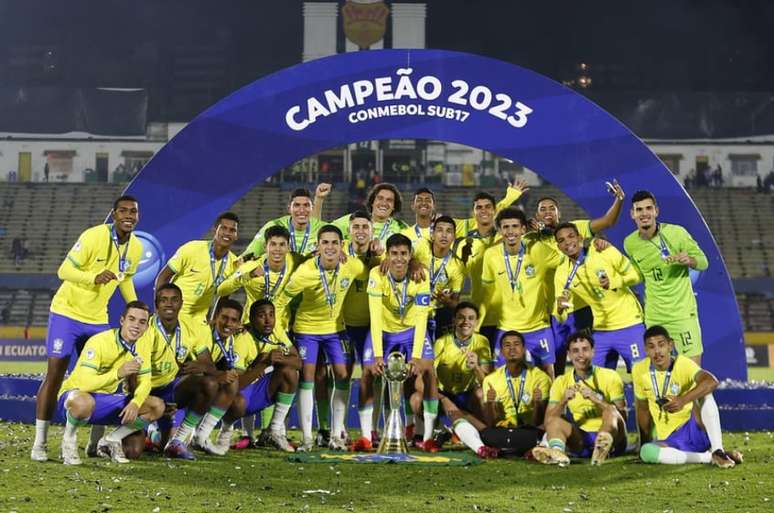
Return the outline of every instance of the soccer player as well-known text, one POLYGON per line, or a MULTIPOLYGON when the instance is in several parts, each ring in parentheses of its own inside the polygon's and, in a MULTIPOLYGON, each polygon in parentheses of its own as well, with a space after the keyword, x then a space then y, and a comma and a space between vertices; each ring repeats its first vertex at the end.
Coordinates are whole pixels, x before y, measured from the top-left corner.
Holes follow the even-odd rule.
POLYGON ((433 231, 431 227, 435 213, 434 195, 432 191, 424 186, 415 191, 413 201, 411 207, 415 214, 415 224, 400 232, 409 238, 414 243, 422 239, 430 240, 432 236, 433 231))
MULTIPOLYGON (((402 206, 402 198, 400 192, 395 185, 388 183, 381 183, 374 186, 369 193, 366 200, 366 207, 371 216, 374 239, 379 241, 383 244, 389 236, 402 231, 408 227, 405 222, 393 216, 400 213, 402 206)), ((349 238, 349 213, 334 220, 333 224, 341 230, 345 238, 349 238)))
POLYGON ((341 231, 333 225, 325 225, 317 233, 319 256, 308 260, 297 268, 276 304, 280 318, 293 298, 302 293, 301 302, 297 309, 293 327, 295 340, 303 365, 299 396, 299 415, 303 436, 302 443, 298 449, 304 451, 312 450, 313 442, 311 433, 315 370, 320 349, 324 351, 328 361, 332 365, 335 381, 332 397, 332 430, 329 447, 336 450, 345 450, 344 423, 349 395, 351 353, 344 329, 343 317, 341 313, 345 297, 351 286, 364 270, 365 264, 358 258, 347 258, 346 263, 341 263, 342 241, 341 231))
POLYGON ((297 351, 281 330, 275 330, 275 306, 267 299, 261 299, 253 303, 249 315, 250 321, 245 330, 236 336, 234 344, 235 368, 239 373, 239 383, 240 391, 223 418, 218 440, 223 442, 223 449, 228 450, 234 422, 241 417, 253 415, 270 406, 274 406, 270 425, 262 433, 262 446, 271 446, 286 452, 294 452, 294 448, 288 442, 284 432, 285 420, 294 400, 299 378, 298 373, 302 365, 297 351))
POLYGON ((214 444, 210 440, 210 434, 231 406, 239 391, 238 355, 235 349, 234 336, 239 328, 242 315, 242 305, 233 299, 223 298, 217 303, 210 329, 211 336, 208 344, 200 349, 197 355, 197 362, 205 374, 214 377, 219 386, 213 402, 206 414, 200 417, 195 411, 189 409, 183 422, 178 428, 175 437, 185 441, 193 431, 195 444, 209 454, 224 455, 228 450, 231 440, 219 437, 214 444))
POLYGON ((213 309, 218 298, 216 291, 219 285, 235 271, 237 266, 237 258, 230 250, 233 244, 237 240, 239 217, 230 211, 217 216, 214 235, 212 241, 196 240, 183 244, 169 260, 157 277, 155 285, 156 291, 165 283, 175 283, 183 292, 183 306, 180 314, 206 324, 208 312, 213 309))
MULTIPOLYGON (((574 302, 572 311, 567 311, 560 321, 556 301, 557 295, 562 291, 553 291, 554 281, 553 272, 546 274, 547 295, 552 316, 551 320, 554 339, 557 345, 555 349, 557 357, 556 366, 557 373, 562 374, 566 361, 566 348, 564 344, 570 335, 584 330, 591 330, 593 322, 591 309, 579 298, 574 302)), ((560 212, 558 201, 554 198, 546 196, 538 200, 535 216, 531 223, 535 231, 529 232, 528 237, 532 237, 556 248, 556 242, 554 236, 555 229, 560 223, 560 212)), ((589 239, 615 224, 619 218, 625 196, 625 192, 617 181, 613 180, 608 187, 608 191, 614 196, 613 203, 602 217, 589 220, 582 219, 570 221, 577 227, 580 234, 584 239, 589 239)), ((601 251, 604 245, 598 240, 593 243, 601 251)))
POLYGON ((131 234, 139 221, 139 208, 137 200, 130 196, 120 196, 114 203, 111 215, 113 224, 102 224, 89 228, 82 233, 58 269, 57 275, 63 282, 52 300, 48 324, 46 344, 48 358, 46 375, 38 391, 36 399, 36 422, 35 437, 30 458, 35 461, 47 461, 47 438, 50 421, 56 407, 56 399, 68 367, 78 356, 83 345, 90 337, 108 329, 108 303, 118 286, 124 301, 129 302, 137 298, 131 278, 135 274, 142 255, 142 242, 131 234))
MULTIPOLYGON (((163 285, 156 291, 155 298, 156 314, 151 317, 146 335, 149 339, 150 355, 152 395, 163 400, 169 411, 177 407, 187 409, 183 423, 188 425, 197 424, 199 419, 206 414, 216 397, 219 386, 214 377, 203 374, 206 369, 198 362, 194 361, 197 354, 209 349, 210 333, 205 325, 183 318, 179 318, 179 313, 183 303, 182 292, 176 285, 169 283, 163 285)), ((172 426, 172 419, 166 414, 158 420, 161 437, 161 446, 166 456, 174 458, 194 459, 193 454, 188 450, 187 429, 179 429, 170 441, 169 437, 172 426)))
POLYGON ((721 468, 729 468, 742 463, 743 457, 738 450, 724 451, 719 412, 712 393, 718 384, 717 379, 709 372, 700 368, 693 360, 682 355, 673 356, 674 342, 666 329, 660 326, 652 326, 644 333, 644 343, 647 357, 635 365, 632 373, 639 431, 641 441, 640 458, 647 463, 677 464, 692 463, 711 463, 721 468))
POLYGON ((91 337, 86 343, 73 372, 63 384, 58 401, 58 406, 66 418, 61 448, 63 461, 67 465, 80 465, 81 461, 78 450, 76 434, 79 426, 87 424, 118 424, 119 427, 99 440, 97 451, 100 456, 107 457, 118 463, 128 463, 122 448, 122 440, 133 433, 144 428, 163 414, 165 405, 162 400, 149 394, 151 386, 150 354, 136 343, 147 330, 150 313, 148 306, 137 300, 129 302, 120 318, 120 328, 106 330, 91 337), (123 390, 133 389, 131 394, 117 392, 121 380, 127 380, 123 390))
MULTIPOLYGON (((438 451, 432 438, 434 422, 438 412, 438 400, 437 385, 433 367, 433 350, 431 342, 427 337, 427 323, 431 300, 429 280, 411 281, 409 275, 409 263, 412 247, 411 241, 403 234, 394 234, 388 238, 386 243, 388 270, 384 275, 378 268, 372 269, 369 275, 368 289, 370 321, 370 331, 366 340, 363 363, 372 366, 374 374, 382 375, 384 371, 384 355, 396 351, 403 353, 414 377, 422 380, 424 392, 412 393, 409 380, 406 387, 406 393, 410 398, 412 411, 419 412, 421 405, 425 424, 421 449, 432 452, 438 451)), ((364 433, 370 432, 374 396, 364 396, 359 413, 361 428, 364 433)))
MULTIPOLYGON (((521 456, 536 445, 543 435, 542 427, 550 385, 550 378, 544 371, 527 363, 525 340, 521 334, 515 331, 508 331, 500 338, 501 350, 506 364, 484 378, 483 386, 485 397, 483 409, 483 421, 472 425, 473 429, 464 423, 455 424, 455 431, 464 443, 470 447, 482 443, 498 449, 502 453, 521 456), (479 440, 475 441, 475 435, 479 435, 479 440)), ((468 423, 473 419, 467 417, 468 423)))
POLYGON ((434 344, 435 361, 434 365, 438 381, 440 395, 449 399, 457 408, 471 413, 480 418, 482 414, 483 394, 481 387, 485 378, 492 370, 493 359, 488 340, 483 336, 475 332, 479 313, 477 306, 469 302, 460 302, 454 310, 454 331, 437 339, 434 344))
POLYGON ((682 226, 657 222, 659 210, 655 197, 648 191, 638 191, 633 195, 630 215, 638 228, 624 239, 624 248, 645 282, 645 326, 661 325, 675 337, 676 346, 679 353, 692 359, 700 366, 703 349, 696 302, 689 274, 690 269, 701 271, 708 269, 708 260, 699 246, 682 226))
POLYGON ((594 365, 603 365, 609 368, 616 368, 619 355, 624 359, 628 372, 633 362, 643 359, 642 335, 645 329, 642 323, 642 308, 630 287, 640 282, 640 276, 627 258, 612 246, 600 252, 592 245, 586 248, 577 227, 571 223, 563 223, 556 228, 555 236, 559 250, 567 257, 555 271, 555 290, 562 290, 561 294, 556 300, 560 317, 571 311, 575 300, 579 298, 593 310, 595 347, 594 365))
POLYGON ((615 370, 597 367, 592 364, 594 353, 594 339, 590 336, 579 332, 570 336, 567 342, 568 353, 573 367, 555 380, 551 387, 545 419, 545 425, 548 447, 539 446, 532 450, 534 458, 542 463, 564 466, 570 463, 566 449, 574 456, 585 458, 591 457, 592 465, 602 464, 609 454, 623 454, 626 448, 627 438, 625 423, 626 407, 622 378, 615 370), (565 410, 569 410, 569 416, 565 417, 565 410))
MULTIPOLYGON (((559 254, 546 245, 523 237, 527 228, 527 220, 523 211, 511 207, 497 214, 497 225, 502 238, 502 243, 485 250, 481 282, 487 290, 483 305, 487 311, 496 309, 498 322, 497 341, 508 331, 517 331, 521 334, 535 364, 541 366, 553 380, 554 347, 552 330, 550 326, 544 276, 560 262, 559 254)), ((502 364, 502 356, 498 357, 499 345, 496 341, 495 352, 498 364, 502 364)))
MULTIPOLYGON (((266 240, 265 233, 270 226, 281 226, 287 229, 289 234, 290 251, 302 256, 310 255, 316 250, 316 236, 320 227, 325 223, 318 218, 312 216, 313 205, 311 192, 307 189, 299 188, 291 192, 288 205, 289 214, 269 221, 258 231, 253 239, 241 256, 252 255, 256 258, 262 257, 266 249, 265 244, 266 240)), ((323 201, 319 201, 321 207, 323 201)))

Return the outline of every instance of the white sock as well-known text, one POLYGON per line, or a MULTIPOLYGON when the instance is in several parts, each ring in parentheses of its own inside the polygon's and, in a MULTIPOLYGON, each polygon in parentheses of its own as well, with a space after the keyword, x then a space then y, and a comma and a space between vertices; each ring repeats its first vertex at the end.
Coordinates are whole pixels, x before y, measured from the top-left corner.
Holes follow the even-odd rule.
POLYGON ((331 435, 340 438, 345 429, 345 420, 350 392, 349 386, 348 388, 344 389, 337 388, 341 385, 337 383, 334 387, 332 398, 332 412, 331 435))
POLYGON ((434 424, 438 414, 430 413, 425 410, 423 414, 424 420, 423 441, 431 440, 433 436, 434 424))
POLYGON ((230 440, 231 435, 233 432, 233 428, 234 424, 228 424, 224 422, 222 422, 219 434, 219 437, 228 436, 230 440))
POLYGON ((34 446, 39 447, 46 445, 47 441, 48 430, 50 425, 50 421, 46 420, 36 419, 35 426, 35 433, 34 446))
POLYGON ((149 423, 143 418, 138 416, 132 423, 122 425, 104 437, 108 440, 116 442, 122 440, 129 435, 144 428, 149 423))
POLYGON ((203 416, 196 433, 197 439, 205 440, 209 439, 210 436, 216 425, 220 421, 220 417, 214 415, 208 412, 203 416))
POLYGON ((75 440, 77 432, 78 425, 66 421, 63 434, 63 439, 68 440, 75 440))
POLYGON ((100 439, 104 436, 105 432, 105 425, 91 425, 89 445, 96 447, 100 439))
POLYGON ((254 437, 255 415, 248 415, 242 418, 242 424, 243 430, 246 436, 248 436, 251 440, 255 438, 254 437))
POLYGON ((358 413, 360 423, 361 431, 361 435, 366 438, 371 439, 371 434, 373 430, 373 414, 374 408, 373 403, 369 403, 371 404, 366 404, 359 408, 358 413))
POLYGON ((705 452, 699 453, 682 451, 669 447, 660 448, 658 459, 659 463, 668 464, 683 464, 690 463, 694 464, 699 463, 711 463, 711 452, 705 452))
POLYGON ((477 453, 480 448, 484 446, 478 431, 471 423, 464 419, 461 419, 454 423, 453 430, 464 444, 475 452, 477 453))
POLYGON ((298 394, 299 399, 298 403, 299 409, 299 421, 302 431, 303 439, 307 440, 312 438, 312 417, 314 406, 314 389, 312 388, 307 389, 301 388, 298 394))
POLYGON ((271 432, 284 435, 285 427, 285 420, 291 407, 291 404, 283 404, 278 402, 274 404, 274 410, 271 422, 269 428, 271 432))
POLYGON ((719 449, 723 449, 722 433, 718 408, 716 403, 712 394, 708 394, 703 400, 700 410, 700 416, 706 432, 710 441, 711 449, 711 453, 719 449))

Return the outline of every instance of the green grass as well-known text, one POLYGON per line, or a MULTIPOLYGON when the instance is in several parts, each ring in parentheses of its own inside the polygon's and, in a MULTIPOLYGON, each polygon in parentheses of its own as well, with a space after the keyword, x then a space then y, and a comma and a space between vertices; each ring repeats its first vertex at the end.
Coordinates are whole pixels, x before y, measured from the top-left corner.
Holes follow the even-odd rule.
MULTIPOLYGON (((86 458, 82 467, 67 467, 53 460, 45 464, 30 462, 28 454, 34 429, 28 425, 0 423, 0 511, 33 512, 176 512, 275 511, 284 513, 328 511, 507 512, 675 512, 770 511, 774 498, 774 441, 771 433, 752 433, 746 441, 743 434, 726 434, 726 445, 740 448, 745 452, 746 464, 728 471, 705 465, 663 466, 643 465, 630 456, 613 459, 596 469, 582 462, 563 469, 519 460, 500 460, 471 467, 416 467, 396 465, 332 464, 290 464, 281 453, 265 451, 233 451, 223 458, 200 456, 197 462, 172 461, 149 455, 140 462, 121 465, 86 458)), ((57 455, 62 428, 54 427, 51 433, 51 455, 57 455)), ((87 429, 81 430, 81 442, 86 442, 87 429)))

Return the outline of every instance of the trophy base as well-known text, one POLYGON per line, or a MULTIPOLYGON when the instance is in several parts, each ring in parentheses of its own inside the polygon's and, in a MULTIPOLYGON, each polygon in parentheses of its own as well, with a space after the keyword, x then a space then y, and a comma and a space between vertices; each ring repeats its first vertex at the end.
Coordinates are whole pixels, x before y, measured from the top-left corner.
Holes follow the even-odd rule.
POLYGON ((377 452, 379 454, 408 454, 408 449, 407 444, 405 439, 401 438, 383 438, 380 443, 377 452))

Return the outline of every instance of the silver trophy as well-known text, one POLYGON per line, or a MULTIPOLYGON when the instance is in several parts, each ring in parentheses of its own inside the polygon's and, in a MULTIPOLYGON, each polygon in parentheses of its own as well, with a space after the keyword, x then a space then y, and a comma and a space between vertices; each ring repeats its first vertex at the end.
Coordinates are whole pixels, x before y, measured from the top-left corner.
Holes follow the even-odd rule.
POLYGON ((408 376, 408 369, 403 355, 398 352, 393 352, 387 358, 385 364, 385 376, 388 383, 388 392, 390 408, 378 449, 378 454, 406 454, 408 451, 403 421, 401 414, 402 385, 408 376))

